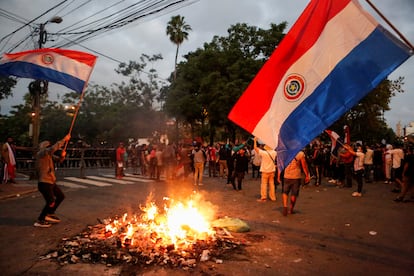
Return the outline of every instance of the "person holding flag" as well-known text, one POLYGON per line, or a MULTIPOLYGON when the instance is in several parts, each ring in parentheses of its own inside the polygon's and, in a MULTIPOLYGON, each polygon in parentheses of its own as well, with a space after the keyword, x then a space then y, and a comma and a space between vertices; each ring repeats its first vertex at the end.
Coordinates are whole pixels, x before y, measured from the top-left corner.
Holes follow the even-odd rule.
POLYGON ((261 179, 261 187, 260 191, 261 197, 257 202, 266 202, 268 195, 271 201, 276 201, 275 183, 274 183, 276 167, 275 162, 277 156, 275 150, 271 149, 269 146, 265 145, 263 149, 259 148, 257 144, 257 137, 255 137, 253 143, 254 149, 257 155, 260 155, 261 159, 260 169, 261 179))
POLYGON ((37 167, 39 178, 38 187, 46 202, 46 204, 34 225, 37 227, 50 227, 50 222, 60 222, 60 219, 53 214, 64 198, 62 191, 56 186, 56 177, 54 173, 53 154, 63 146, 61 158, 65 157, 67 143, 70 139, 75 120, 77 116, 84 93, 91 74, 96 62, 97 57, 91 54, 79 51, 56 48, 42 48, 40 49, 31 50, 15 53, 4 53, 0 62, 0 75, 21 77, 54 82, 65 86, 80 94, 80 99, 74 113, 70 128, 64 139, 51 146, 50 141, 44 141, 39 144, 39 150, 36 156, 37 167))
POLYGON ((355 150, 348 144, 344 144, 344 148, 350 155, 354 156, 353 161, 353 173, 355 174, 355 178, 357 182, 357 191, 353 192, 352 195, 354 197, 361 197, 362 195, 363 181, 364 171, 365 173, 364 166, 364 159, 365 155, 364 150, 361 144, 357 143, 356 146, 356 150, 355 150))
POLYGON ((56 184, 56 178, 54 164, 56 160, 62 162, 66 155, 66 151, 64 149, 59 156, 55 155, 56 151, 60 150, 63 146, 67 144, 71 137, 68 133, 64 138, 53 145, 48 141, 44 141, 39 144, 39 150, 36 155, 36 167, 38 175, 38 189, 44 198, 46 203, 44 207, 39 215, 38 219, 34 224, 35 227, 50 227, 52 223, 57 223, 61 221, 54 213, 64 199, 64 195, 61 189, 56 184))

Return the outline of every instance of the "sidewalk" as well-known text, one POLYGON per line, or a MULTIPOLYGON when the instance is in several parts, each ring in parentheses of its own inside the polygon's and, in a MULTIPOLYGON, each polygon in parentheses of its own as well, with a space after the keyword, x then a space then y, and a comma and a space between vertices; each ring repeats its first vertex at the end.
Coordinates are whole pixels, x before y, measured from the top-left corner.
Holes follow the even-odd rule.
POLYGON ((17 173, 16 182, 18 183, 11 184, 13 183, 1 184, 0 185, 0 200, 2 200, 17 197, 31 193, 38 191, 37 190, 37 180, 31 180, 30 181, 29 176, 23 174, 17 173))

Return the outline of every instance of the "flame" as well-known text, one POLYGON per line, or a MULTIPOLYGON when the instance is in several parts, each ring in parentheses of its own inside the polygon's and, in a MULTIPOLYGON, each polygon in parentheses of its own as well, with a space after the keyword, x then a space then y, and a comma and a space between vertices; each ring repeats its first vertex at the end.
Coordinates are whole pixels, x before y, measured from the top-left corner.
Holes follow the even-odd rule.
POLYGON ((119 236, 123 247, 134 245, 149 246, 156 246, 165 248, 184 249, 190 248, 198 240, 214 239, 215 233, 211 223, 214 217, 214 208, 210 205, 203 203, 200 198, 192 198, 183 202, 180 201, 176 202, 168 198, 164 198, 164 208, 159 208, 153 201, 148 201, 145 205, 140 207, 142 213, 139 217, 135 216, 131 216, 126 213, 119 219, 114 219, 105 226, 106 236, 115 235, 119 236))

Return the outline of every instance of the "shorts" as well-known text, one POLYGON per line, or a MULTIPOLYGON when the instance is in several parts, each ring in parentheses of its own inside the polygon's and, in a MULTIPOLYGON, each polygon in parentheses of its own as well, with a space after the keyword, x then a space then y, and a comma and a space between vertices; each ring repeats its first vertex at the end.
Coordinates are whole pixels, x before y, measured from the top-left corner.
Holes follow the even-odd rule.
POLYGON ((296 196, 296 198, 299 194, 299 191, 301 183, 301 179, 286 179, 285 177, 284 181, 283 192, 285 194, 289 194, 290 192, 292 196, 296 196))
POLYGON ((401 165, 399 168, 392 168, 392 178, 393 180, 397 179, 402 180, 402 176, 403 168, 401 165))

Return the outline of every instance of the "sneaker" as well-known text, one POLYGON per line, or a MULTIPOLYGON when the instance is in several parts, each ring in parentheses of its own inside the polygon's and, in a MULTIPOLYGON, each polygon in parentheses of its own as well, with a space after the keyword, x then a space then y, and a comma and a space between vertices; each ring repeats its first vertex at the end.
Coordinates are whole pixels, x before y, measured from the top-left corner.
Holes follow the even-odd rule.
POLYGON ((362 195, 362 193, 357 192, 353 192, 352 195, 354 197, 361 197, 362 195))
POLYGON ((398 197, 393 200, 396 202, 402 202, 403 200, 403 198, 402 197, 398 197))
POLYGON ((45 221, 52 223, 59 223, 61 220, 54 214, 50 214, 45 216, 45 221))
POLYGON ((257 199, 257 202, 266 202, 268 200, 264 199, 257 199))
POLYGON ((50 223, 44 220, 39 220, 35 222, 34 225, 36 227, 47 228, 53 226, 50 223))

